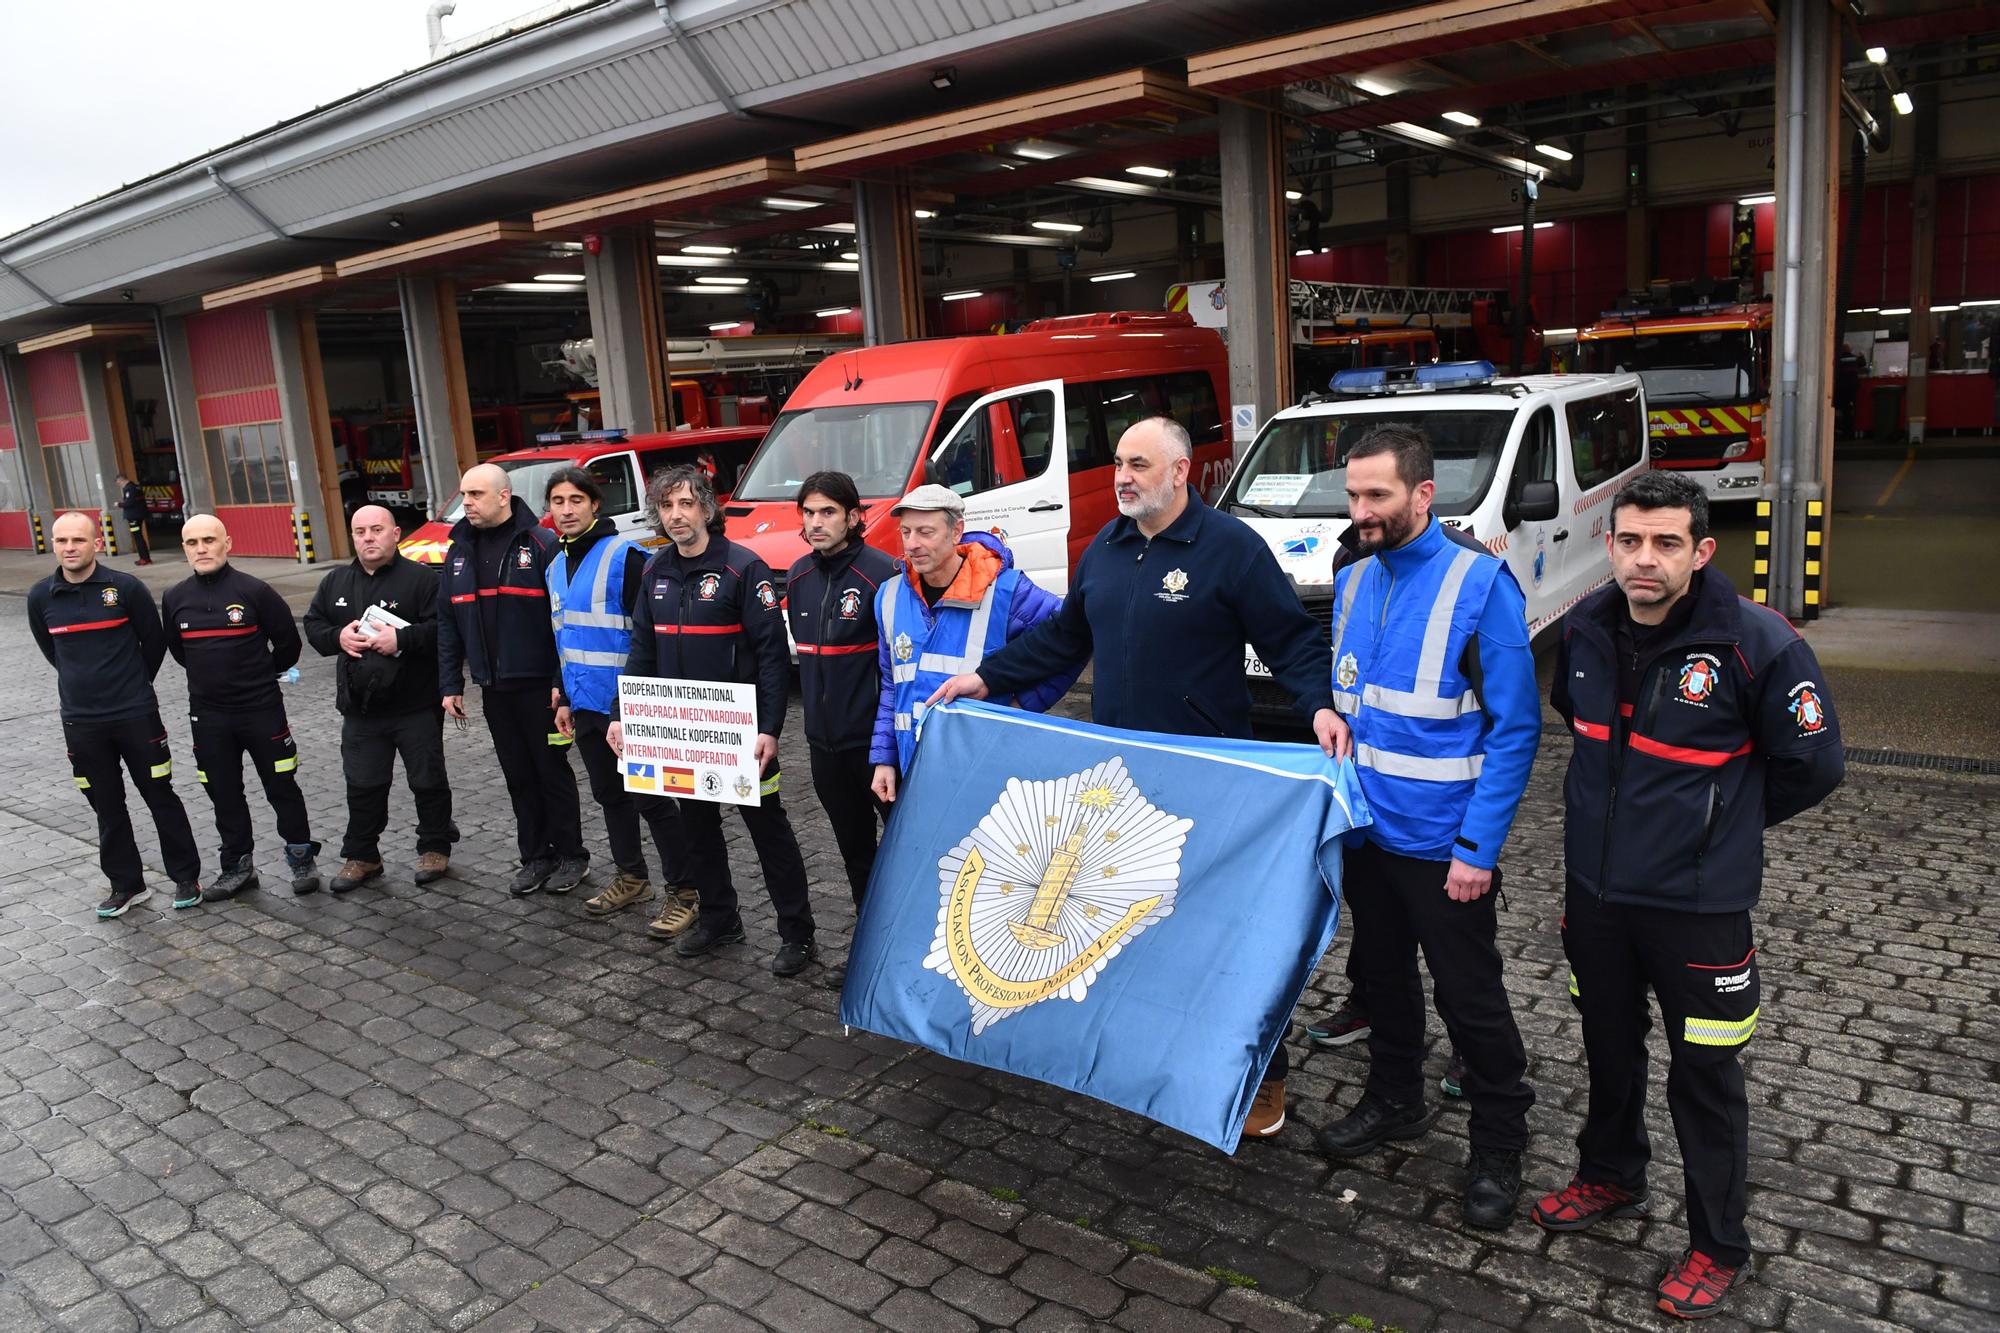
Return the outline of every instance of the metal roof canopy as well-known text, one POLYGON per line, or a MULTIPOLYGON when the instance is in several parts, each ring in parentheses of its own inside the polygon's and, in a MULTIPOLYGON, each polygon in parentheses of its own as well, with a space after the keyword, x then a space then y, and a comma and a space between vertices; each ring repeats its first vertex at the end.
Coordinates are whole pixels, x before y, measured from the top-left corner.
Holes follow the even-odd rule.
POLYGON ((96 322, 77 325, 20 342, 17 347, 18 352, 23 354, 98 341, 150 339, 156 335, 154 325, 149 322, 96 322))
POLYGON ((360 254, 337 262, 333 268, 339 278, 346 279, 365 275, 395 276, 432 269, 539 241, 534 228, 522 222, 492 221, 360 254))
POLYGON ((336 282, 336 271, 333 265, 322 264, 303 268, 204 294, 201 299, 201 310, 210 311, 249 302, 270 302, 282 299, 301 297, 324 289, 336 282))
POLYGON ((557 232, 573 233, 600 227, 678 217, 689 207, 712 206, 785 190, 803 182, 789 154, 771 154, 541 210, 533 213, 533 231, 541 233, 557 232))

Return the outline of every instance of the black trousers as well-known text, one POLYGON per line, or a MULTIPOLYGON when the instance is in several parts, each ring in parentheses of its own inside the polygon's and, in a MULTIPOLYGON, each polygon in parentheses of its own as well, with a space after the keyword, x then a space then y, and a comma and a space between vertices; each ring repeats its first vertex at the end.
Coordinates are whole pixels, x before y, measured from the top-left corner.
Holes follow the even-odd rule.
POLYGON ((143 868, 127 806, 123 771, 129 769, 135 787, 151 812, 160 840, 167 873, 177 884, 199 879, 200 857, 185 808, 172 786, 167 732, 157 712, 143 716, 102 722, 63 723, 63 731, 74 778, 97 816, 101 866, 114 892, 132 892, 143 886, 143 868))
POLYGON ((1443 889, 1450 863, 1409 858, 1367 843, 1344 853, 1343 883, 1356 928, 1350 946, 1365 986, 1371 1024, 1369 1093, 1403 1106, 1423 1100, 1425 1001, 1417 965, 1419 950, 1431 976, 1436 1005, 1452 1043, 1468 1065, 1463 1087, 1470 1106, 1470 1137, 1473 1148, 1516 1152, 1528 1146, 1527 1115, 1535 1096, 1525 1079, 1526 1053, 1507 1000, 1496 941, 1500 872, 1495 872, 1492 890, 1471 903, 1452 902, 1443 889))
POLYGON ((877 852, 879 831, 888 811, 871 789, 874 765, 869 759, 867 746, 838 751, 810 745, 809 751, 814 791, 830 822, 857 909, 861 905, 877 852))
POLYGON ((128 518, 127 523, 128 531, 132 537, 137 558, 142 561, 150 560, 151 554, 148 540, 147 523, 144 518, 133 520, 128 518))
POLYGON ((343 716, 341 750, 346 783, 349 821, 340 851, 344 860, 380 862, 380 838, 386 826, 395 759, 400 754, 417 813, 417 852, 448 854, 456 835, 452 815, 452 795, 447 776, 443 749, 441 709, 434 707, 401 714, 343 716))
MULTIPOLYGON (((788 942, 812 941, 815 925, 809 899, 807 877, 799 845, 780 798, 780 770, 775 766, 763 777, 761 805, 735 807, 751 837, 777 917, 780 938, 788 942)), ((689 799, 681 804, 681 819, 687 831, 689 848, 689 881, 700 893, 702 919, 720 924, 733 923, 738 919, 738 898, 729 867, 721 820, 726 806, 711 802, 689 799)))
POLYGON ((572 722, 576 748, 582 760, 594 801, 602 810, 613 861, 621 873, 651 880, 640 830, 642 820, 650 830, 662 864, 662 883, 669 888, 687 883, 687 837, 675 799, 626 791, 619 757, 610 748, 606 735, 611 716, 590 710, 572 710, 572 722))
POLYGON ((482 710, 507 786, 517 824, 518 846, 522 862, 555 858, 588 856, 582 844, 579 799, 575 776, 568 759, 571 742, 557 731, 547 687, 532 686, 522 689, 483 687, 482 710))
POLYGON ((297 783, 298 752, 282 704, 244 711, 206 710, 190 717, 197 771, 212 801, 224 867, 231 866, 253 850, 253 835, 242 770, 242 760, 247 754, 275 814, 282 839, 288 845, 312 843, 307 805, 297 783))
POLYGON ((1606 903, 1573 885, 1567 891, 1562 936, 1571 971, 1570 992, 1581 1017, 1590 1085, 1587 1116, 1578 1140, 1580 1178, 1637 1192, 1645 1188, 1650 1149, 1644 1118, 1648 1072, 1649 988, 1658 999, 1668 1044, 1667 1098, 1683 1160, 1691 1245, 1725 1266, 1739 1266, 1748 1258, 1747 1209, 1748 1103, 1738 1053, 1754 1031, 1759 1014, 1760 984, 1749 912, 1705 914, 1606 903))

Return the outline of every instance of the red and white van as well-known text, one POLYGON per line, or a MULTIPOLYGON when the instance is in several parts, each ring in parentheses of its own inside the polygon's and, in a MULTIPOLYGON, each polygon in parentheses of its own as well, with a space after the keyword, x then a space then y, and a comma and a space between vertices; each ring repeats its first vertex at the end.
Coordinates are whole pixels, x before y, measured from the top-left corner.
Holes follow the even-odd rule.
POLYGON ((1020 566, 1041 586, 1062 593, 1083 547, 1116 513, 1111 455, 1123 430, 1144 417, 1166 413, 1188 428, 1196 451, 1190 484, 1213 494, 1229 476, 1227 364, 1223 341, 1183 313, 1150 311, 1093 314, 1037 320, 1015 334, 912 341, 835 353, 817 365, 790 396, 725 508, 728 538, 750 547, 780 573, 806 551, 796 509, 798 487, 813 472, 836 469, 854 477, 864 503, 866 541, 899 556, 900 540, 891 503, 928 479, 947 486, 965 498, 967 528, 1002 534, 1020 566))
MULTIPOLYGON (((581 466, 599 483, 604 497, 599 516, 613 519, 621 532, 633 534, 648 546, 665 542, 652 532, 645 506, 645 481, 658 470, 680 464, 694 464, 709 471, 719 498, 726 498, 765 431, 763 425, 630 435, 615 429, 564 436, 540 446, 500 454, 486 460, 508 471, 515 494, 549 526, 554 526, 543 510, 544 494, 550 479, 561 469, 581 466)), ((443 565, 452 527, 463 514, 463 505, 455 491, 436 517, 405 537, 399 548, 406 557, 434 566, 443 565)))

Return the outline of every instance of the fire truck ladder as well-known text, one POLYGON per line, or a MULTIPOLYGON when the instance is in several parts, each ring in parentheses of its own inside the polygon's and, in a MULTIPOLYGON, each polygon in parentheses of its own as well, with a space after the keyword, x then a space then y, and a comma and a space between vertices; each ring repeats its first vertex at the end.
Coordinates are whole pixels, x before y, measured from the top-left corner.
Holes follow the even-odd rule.
POLYGON ((1306 342, 1316 328, 1350 327, 1364 321, 1373 326, 1460 327, 1468 323, 1476 301, 1499 301, 1508 295, 1500 289, 1383 286, 1291 279, 1289 288, 1292 311, 1306 342))

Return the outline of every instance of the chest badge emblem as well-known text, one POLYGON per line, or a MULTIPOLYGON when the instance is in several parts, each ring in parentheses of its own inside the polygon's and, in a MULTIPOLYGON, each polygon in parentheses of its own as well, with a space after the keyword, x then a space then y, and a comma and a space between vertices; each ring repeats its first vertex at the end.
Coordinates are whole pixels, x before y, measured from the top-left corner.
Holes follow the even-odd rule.
POLYGON ((1705 658, 1697 658, 1684 664, 1679 677, 1678 686, 1681 697, 1689 702, 1698 703, 1706 702, 1714 690, 1716 682, 1715 669, 1705 658))
POLYGON ((232 604, 225 608, 225 619, 232 625, 240 625, 245 621, 246 609, 242 605, 232 604))
POLYGON ((703 600, 712 600, 717 596, 720 586, 720 576, 712 573, 701 575, 697 582, 696 592, 698 597, 703 600))
POLYGON ((1352 651, 1341 656, 1336 669, 1336 679, 1343 690, 1352 690, 1358 679, 1358 662, 1352 651))
POLYGON ((531 568, 533 564, 533 554, 530 547, 522 547, 516 551, 516 564, 518 568, 525 569, 531 568))
POLYGON ((905 662, 909 661, 913 654, 913 643, 908 633, 898 633, 893 642, 893 653, 896 660, 905 662))
POLYGON ((105 587, 101 593, 101 601, 106 607, 119 605, 119 591, 114 587, 105 587))
POLYGON ((861 602, 861 597, 858 589, 850 588, 842 591, 838 602, 840 616, 845 619, 855 619, 858 615, 861 602))
POLYGON ((1163 577, 1162 584, 1167 592, 1177 594, 1183 593, 1189 583, 1189 577, 1183 570, 1175 569, 1169 572, 1163 577))

